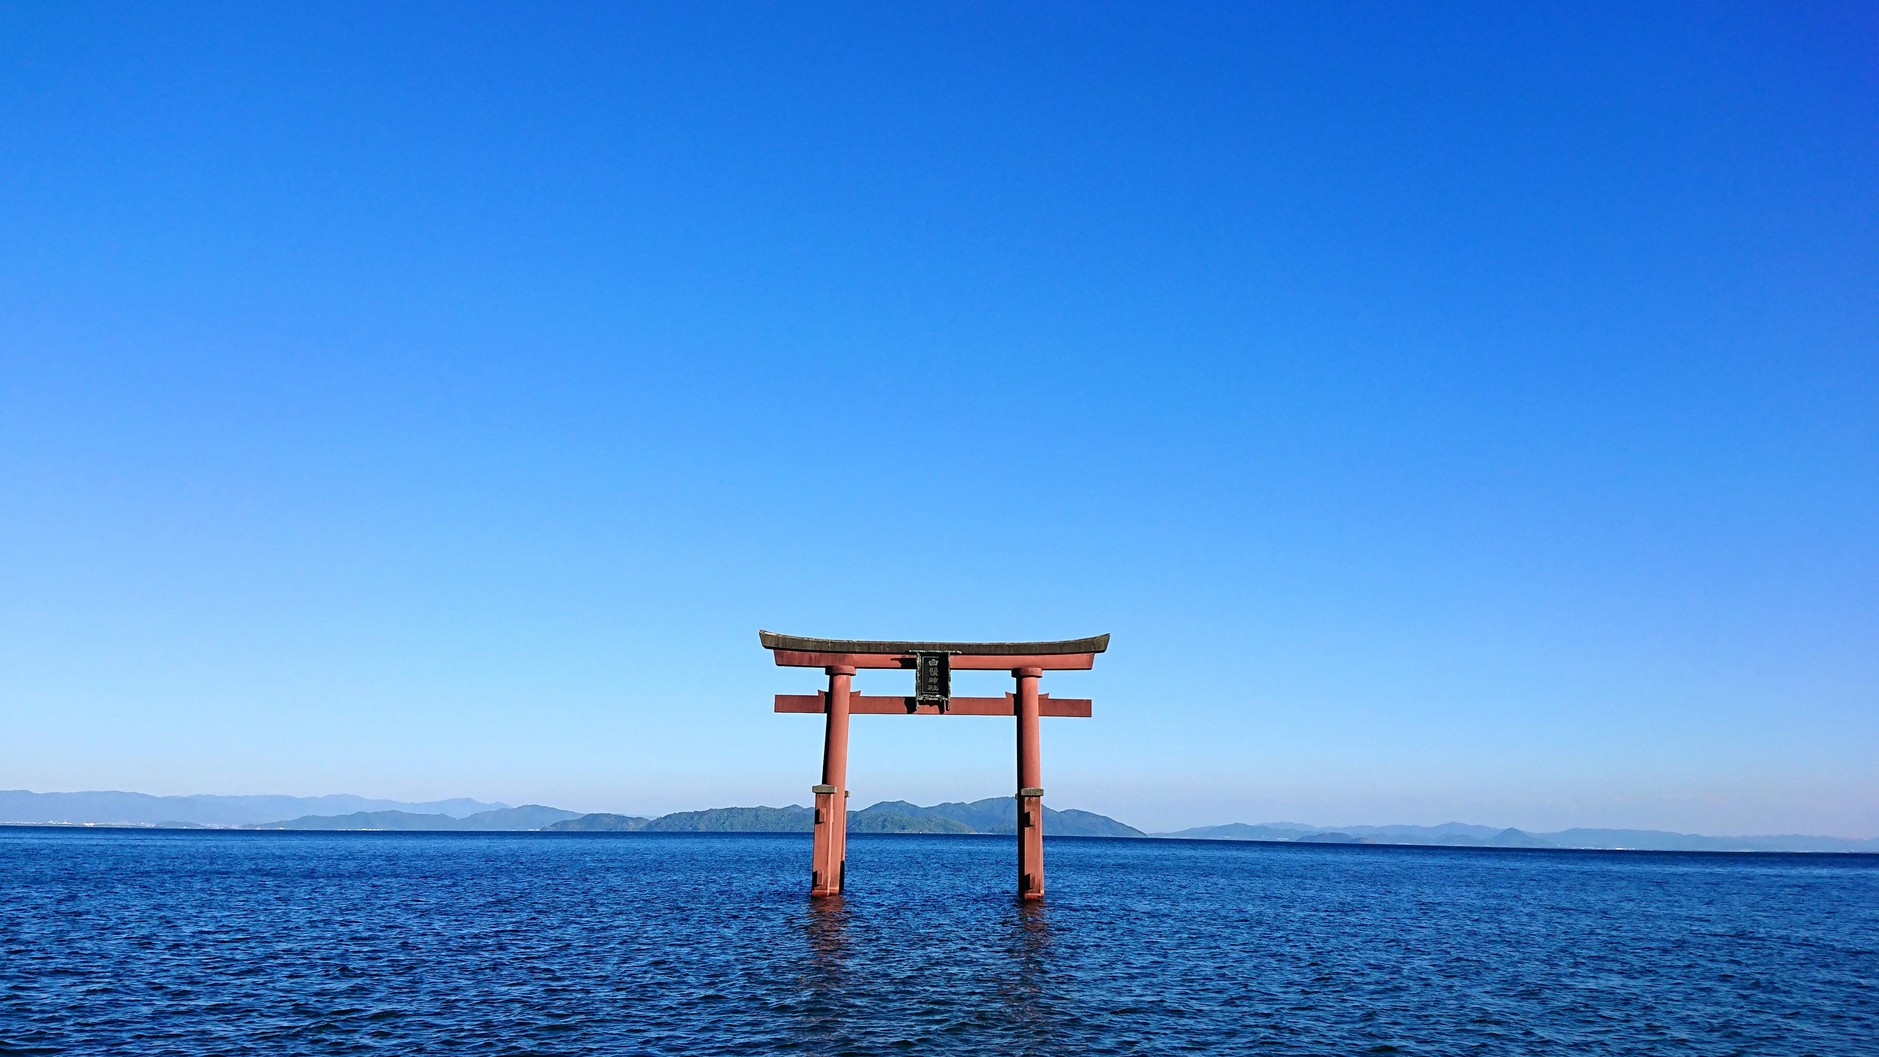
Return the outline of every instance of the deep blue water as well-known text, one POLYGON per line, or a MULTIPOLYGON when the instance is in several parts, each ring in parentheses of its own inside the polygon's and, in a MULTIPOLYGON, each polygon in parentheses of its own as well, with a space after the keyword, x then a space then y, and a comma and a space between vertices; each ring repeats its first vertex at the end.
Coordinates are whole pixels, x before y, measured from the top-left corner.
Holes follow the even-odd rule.
POLYGON ((1491 851, 1057 839, 1048 842, 1049 900, 1040 907, 1014 904, 1010 838, 851 836, 848 895, 835 906, 806 899, 807 836, 286 834, 0 829, 0 1054, 887 1054, 896 1053, 1879 1054, 1879 858, 1491 851))

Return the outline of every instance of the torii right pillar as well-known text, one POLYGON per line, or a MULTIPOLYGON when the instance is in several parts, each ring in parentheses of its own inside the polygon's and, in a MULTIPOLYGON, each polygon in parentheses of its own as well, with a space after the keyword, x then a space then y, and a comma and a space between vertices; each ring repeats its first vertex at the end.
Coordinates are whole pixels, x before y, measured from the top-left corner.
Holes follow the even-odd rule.
POLYGON ((1044 878, 1041 755, 1039 741, 1039 704, 1038 683, 1043 670, 1032 666, 1012 669, 1017 685, 1016 699, 1018 895, 1021 900, 1038 900, 1044 896, 1044 878))

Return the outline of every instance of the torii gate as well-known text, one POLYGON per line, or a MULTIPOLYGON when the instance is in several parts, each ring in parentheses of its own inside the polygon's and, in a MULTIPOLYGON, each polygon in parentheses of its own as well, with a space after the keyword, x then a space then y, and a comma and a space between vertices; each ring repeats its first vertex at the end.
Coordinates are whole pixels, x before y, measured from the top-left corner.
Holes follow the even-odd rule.
POLYGON ((1038 731, 1039 716, 1090 717, 1089 699, 1054 699, 1038 693, 1038 681, 1044 670, 1086 670, 1093 667, 1095 654, 1106 651, 1110 635, 1063 641, 987 643, 872 641, 814 639, 760 631, 761 646, 772 651, 778 666, 823 668, 830 679, 828 691, 805 695, 775 695, 776 713, 824 713, 827 718, 821 783, 813 787, 815 798, 811 896, 834 896, 842 892, 845 871, 847 724, 851 714, 1016 716, 1018 895, 1023 900, 1041 899, 1044 891, 1041 766, 1038 731), (996 697, 952 697, 950 674, 952 670, 1009 670, 1016 679, 1016 693, 996 697), (907 697, 853 695, 850 680, 860 668, 914 670, 917 692, 907 697))

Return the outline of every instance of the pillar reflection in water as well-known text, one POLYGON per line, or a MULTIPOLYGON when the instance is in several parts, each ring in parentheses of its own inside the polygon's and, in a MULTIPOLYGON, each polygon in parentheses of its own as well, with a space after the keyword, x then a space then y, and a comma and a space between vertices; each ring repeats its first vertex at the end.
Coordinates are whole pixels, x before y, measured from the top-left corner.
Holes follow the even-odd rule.
POLYGON ((1001 993, 1002 1001, 1011 1029, 1028 1044, 1041 1052, 1050 1052, 1061 1034, 1065 1018, 1058 1005, 1064 996, 1054 992, 1063 982, 1054 971, 1055 956, 1049 906, 1043 902, 1023 901, 1015 905, 1007 941, 1009 967, 1001 993))
POLYGON ((802 997, 797 1007, 797 1031, 813 1053, 840 1053, 854 1048, 850 1030, 856 997, 852 969, 851 913, 840 895, 810 900, 801 913, 801 934, 806 955, 795 992, 802 997))
POLYGON ((807 904, 803 920, 803 933, 810 953, 809 964, 815 974, 830 974, 837 977, 846 967, 851 954, 849 934, 849 911, 843 898, 839 897, 814 900, 807 904))

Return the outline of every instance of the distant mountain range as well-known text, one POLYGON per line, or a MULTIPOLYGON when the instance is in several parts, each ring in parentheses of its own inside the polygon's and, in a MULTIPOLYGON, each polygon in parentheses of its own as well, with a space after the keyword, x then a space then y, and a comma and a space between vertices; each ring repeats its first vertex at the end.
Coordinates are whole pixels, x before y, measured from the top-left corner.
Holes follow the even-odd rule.
POLYGON ((1453 823, 1431 826, 1390 825, 1325 828, 1290 822, 1254 824, 1236 823, 1187 829, 1155 836, 1189 839, 1200 839, 1470 847, 1678 851, 1879 853, 1879 839, 1854 839, 1797 835, 1718 837, 1650 830, 1574 828, 1555 832, 1531 833, 1516 829, 1453 823))
MULTIPOLYGON (((607 814, 588 815, 546 826, 550 832, 811 832, 814 812, 805 806, 779 807, 736 807, 674 813, 653 819, 607 814)), ((993 797, 969 803, 954 802, 925 807, 902 801, 881 802, 849 813, 850 833, 1016 833, 1016 803, 1012 797, 993 797)), ((1085 811, 1044 809, 1044 830, 1050 835, 1074 836, 1139 837, 1143 832, 1105 816, 1085 811)))
POLYGON ((303 797, 276 795, 221 795, 155 796, 139 793, 111 791, 39 793, 22 790, 0 791, 0 823, 54 823, 183 827, 195 826, 240 827, 305 816, 394 811, 462 818, 483 812, 509 808, 505 803, 487 803, 465 798, 416 803, 342 795, 303 797))
MULTIPOLYGON (((0 824, 38 824, 296 830, 495 832, 810 832, 814 813, 807 807, 731 807, 673 813, 655 818, 604 813, 585 814, 541 805, 512 806, 463 798, 415 803, 341 795, 315 797, 198 795, 161 796, 124 792, 41 793, 0 790, 0 824)), ((1650 830, 1580 828, 1538 833, 1468 824, 1319 827, 1294 821, 1198 827, 1151 836, 1188 839, 1505 848, 1618 849, 1668 851, 1879 853, 1879 840, 1793 835, 1718 837, 1650 830)), ((851 833, 1015 833, 1016 805, 1010 796, 921 806, 904 801, 885 801, 849 813, 851 833)), ((1140 837, 1151 835, 1092 811, 1044 809, 1044 831, 1055 836, 1140 837)))

